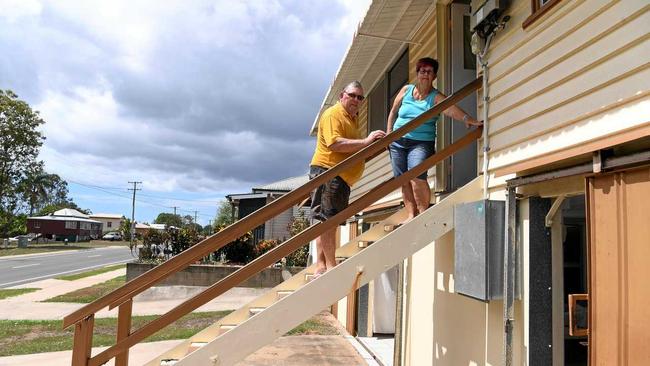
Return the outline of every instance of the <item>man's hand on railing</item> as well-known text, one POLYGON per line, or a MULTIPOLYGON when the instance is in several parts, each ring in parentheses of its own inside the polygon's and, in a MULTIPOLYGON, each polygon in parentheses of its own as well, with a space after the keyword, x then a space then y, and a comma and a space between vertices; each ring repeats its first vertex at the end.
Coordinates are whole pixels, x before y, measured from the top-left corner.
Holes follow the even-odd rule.
POLYGON ((377 140, 386 136, 386 132, 385 132, 381 130, 375 130, 370 133, 364 140, 365 140, 365 144, 366 146, 377 140))

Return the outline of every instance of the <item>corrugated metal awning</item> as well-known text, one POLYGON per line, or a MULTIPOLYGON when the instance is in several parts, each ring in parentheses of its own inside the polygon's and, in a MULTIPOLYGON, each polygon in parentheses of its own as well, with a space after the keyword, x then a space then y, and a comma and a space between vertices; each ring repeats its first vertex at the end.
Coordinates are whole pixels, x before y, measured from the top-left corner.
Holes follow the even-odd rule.
POLYGON ((360 24, 333 81, 323 101, 310 131, 310 135, 314 136, 316 134, 320 117, 325 110, 336 103, 340 92, 346 84, 354 80, 360 81, 365 88, 367 92, 380 80, 387 68, 401 54, 400 50, 411 41, 414 35, 435 8, 436 0, 373 0, 364 18, 360 24))

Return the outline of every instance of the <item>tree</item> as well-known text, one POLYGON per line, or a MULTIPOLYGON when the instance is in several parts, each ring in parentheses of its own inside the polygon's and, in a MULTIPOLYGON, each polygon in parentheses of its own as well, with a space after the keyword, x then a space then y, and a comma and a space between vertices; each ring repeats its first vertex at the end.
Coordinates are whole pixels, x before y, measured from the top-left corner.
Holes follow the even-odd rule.
POLYGON ((214 222, 213 226, 215 230, 221 227, 227 226, 233 223, 234 221, 233 208, 229 201, 223 200, 218 204, 217 213, 214 222))
POLYGON ((173 226, 179 228, 183 226, 183 220, 181 216, 176 214, 166 213, 160 213, 154 221, 155 224, 164 224, 168 226, 166 227, 173 226))
POLYGON ((18 188, 29 208, 29 216, 33 216, 35 209, 45 206, 49 200, 50 192, 54 190, 56 182, 55 177, 59 177, 55 175, 46 173, 43 168, 43 162, 39 161, 29 166, 25 173, 25 176, 20 183, 18 188))
POLYGON ((0 236, 7 236, 21 198, 18 190, 19 184, 22 180, 28 167, 35 163, 44 138, 38 127, 44 123, 37 111, 33 111, 27 103, 19 99, 11 90, 0 90, 0 236))

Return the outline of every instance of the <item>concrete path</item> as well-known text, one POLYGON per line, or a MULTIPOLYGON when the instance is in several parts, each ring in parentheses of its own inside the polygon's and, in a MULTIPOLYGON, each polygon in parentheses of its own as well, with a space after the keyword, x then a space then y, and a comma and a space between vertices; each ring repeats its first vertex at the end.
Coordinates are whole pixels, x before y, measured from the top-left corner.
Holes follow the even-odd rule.
MULTIPOLYGON (((298 336, 282 337, 246 358, 237 366, 270 365, 302 366, 357 365, 377 365, 374 361, 356 341, 345 332, 336 319, 328 315, 330 322, 339 328, 341 335, 329 336, 298 336)), ((85 304, 53 303, 40 302, 46 299, 100 283, 125 274, 125 268, 73 281, 50 279, 17 286, 12 288, 38 288, 42 290, 6 299, 0 301, 0 319, 19 320, 30 320, 60 319, 85 304)), ((181 286, 153 288, 134 298, 133 315, 163 314, 202 288, 181 286)), ((235 310, 269 290, 267 289, 234 288, 198 309, 197 311, 235 310)), ((71 351, 62 351, 18 356, 0 357, 0 366, 59 366, 70 365, 71 351)), ((171 348, 182 341, 174 340, 138 344, 129 352, 130 366, 141 365, 157 356, 163 351, 171 348)), ((117 309, 109 312, 105 309, 98 313, 97 317, 117 317, 117 309)), ((93 348, 92 354, 97 354, 107 347, 93 348)), ((113 360, 107 365, 114 365, 113 360)))
MULTIPOLYGON (((23 295, 0 300, 0 318, 10 320, 57 320, 85 305, 76 303, 63 303, 41 302, 47 299, 100 283, 125 274, 126 269, 121 269, 73 281, 49 279, 16 286, 10 288, 40 288, 41 290, 23 295)), ((134 298, 133 315, 151 315, 162 314, 170 310, 192 295, 200 291, 201 287, 165 287, 153 288, 134 298)), ((246 288, 234 288, 196 310, 200 312, 228 310, 235 310, 268 291, 268 289, 246 288)), ((110 311, 106 308, 96 314, 96 318, 111 317, 117 317, 117 308, 110 311)))

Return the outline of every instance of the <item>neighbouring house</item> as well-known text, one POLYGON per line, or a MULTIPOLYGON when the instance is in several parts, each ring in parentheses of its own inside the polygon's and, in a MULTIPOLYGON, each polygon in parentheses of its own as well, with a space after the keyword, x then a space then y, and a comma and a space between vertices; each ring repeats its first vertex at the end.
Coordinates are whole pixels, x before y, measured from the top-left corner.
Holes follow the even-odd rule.
POLYGON ((59 241, 67 240, 70 242, 86 241, 100 238, 102 234, 102 222, 88 218, 89 216, 76 210, 65 208, 57 211, 50 215, 27 218, 27 229, 28 233, 32 233, 41 234, 42 238, 59 241))
POLYGON ((136 235, 140 236, 144 235, 150 231, 151 227, 149 224, 141 223, 137 223, 137 221, 135 227, 136 235))
POLYGON ((141 236, 147 233, 151 230, 164 231, 168 227, 164 224, 157 224, 137 223, 136 221, 135 231, 136 229, 136 234, 141 236))
MULTIPOLYGON (((304 184, 309 179, 307 175, 288 178, 261 186, 252 188, 251 193, 231 194, 226 196, 233 208, 233 216, 237 221, 243 218, 290 191, 304 184)), ((288 226, 292 218, 298 216, 302 212, 306 218, 309 216, 309 207, 294 207, 267 221, 264 225, 260 225, 252 231, 254 243, 264 240, 274 239, 283 241, 290 237, 288 226)))
POLYGON ((98 213, 96 214, 92 214, 88 217, 91 219, 102 222, 103 226, 103 233, 115 231, 119 231, 120 228, 125 219, 123 215, 118 214, 102 213, 98 213))

